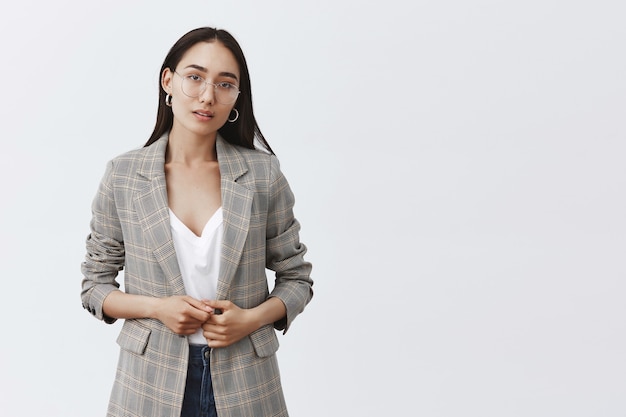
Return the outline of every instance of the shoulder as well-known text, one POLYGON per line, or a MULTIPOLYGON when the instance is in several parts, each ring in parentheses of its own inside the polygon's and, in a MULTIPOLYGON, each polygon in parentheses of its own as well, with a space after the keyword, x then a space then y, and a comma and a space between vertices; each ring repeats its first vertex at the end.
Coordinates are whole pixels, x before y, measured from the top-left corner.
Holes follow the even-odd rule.
POLYGON ((130 164, 134 164, 144 159, 146 154, 146 148, 141 148, 137 149, 133 149, 117 155, 112 158, 109 162, 114 166, 122 166, 130 164))
POLYGON ((260 150, 245 149, 245 156, 246 162, 249 168, 254 174, 257 177, 261 177, 265 180, 269 181, 270 184, 276 181, 277 178, 283 177, 280 166, 280 162, 276 155, 260 150))
POLYGON ((269 179, 279 168, 279 162, 276 156, 262 149, 251 149, 229 143, 223 139, 218 142, 218 154, 223 158, 219 161, 224 164, 226 168, 234 170, 248 171, 256 177, 269 179))
POLYGON ((116 164, 133 163, 143 160, 158 147, 158 142, 156 142, 149 146, 132 149, 124 152, 113 157, 110 161, 116 164))
POLYGON ((165 151, 167 144, 167 138, 162 138, 148 146, 143 147, 130 150, 116 156, 110 160, 110 166, 113 171, 121 175, 128 175, 136 172, 150 178, 163 172, 163 167, 165 155, 165 151))
POLYGON ((142 149, 134 149, 118 155, 109 160, 106 166, 105 173, 105 177, 112 185, 120 182, 120 178, 128 178, 132 174, 138 171, 145 157, 146 152, 142 149))
POLYGON ((130 150, 120 154, 110 159, 106 166, 104 174, 101 181, 101 185, 106 188, 125 191, 134 190, 143 187, 145 183, 164 175, 164 149, 166 142, 157 141, 149 146, 130 150))
POLYGON ((271 154, 266 150, 260 147, 256 147, 253 149, 247 148, 239 145, 233 144, 227 141, 220 136, 218 138, 218 146, 223 152, 232 156, 235 155, 243 158, 248 161, 267 161, 275 156, 271 154))

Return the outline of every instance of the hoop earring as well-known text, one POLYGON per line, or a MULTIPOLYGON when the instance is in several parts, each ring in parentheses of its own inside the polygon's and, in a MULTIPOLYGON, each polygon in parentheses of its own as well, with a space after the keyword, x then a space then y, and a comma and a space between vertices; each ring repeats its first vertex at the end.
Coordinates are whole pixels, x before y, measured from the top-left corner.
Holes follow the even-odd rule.
POLYGON ((165 100, 165 104, 169 107, 173 106, 172 105, 172 96, 170 94, 166 94, 165 100))
MULTIPOLYGON (((239 114, 238 110, 235 108, 234 108, 230 111, 232 112, 233 110, 236 114, 234 118, 232 119, 227 119, 227 121, 232 123, 238 120, 239 114)), ((230 114, 229 115, 230 117, 230 114)))

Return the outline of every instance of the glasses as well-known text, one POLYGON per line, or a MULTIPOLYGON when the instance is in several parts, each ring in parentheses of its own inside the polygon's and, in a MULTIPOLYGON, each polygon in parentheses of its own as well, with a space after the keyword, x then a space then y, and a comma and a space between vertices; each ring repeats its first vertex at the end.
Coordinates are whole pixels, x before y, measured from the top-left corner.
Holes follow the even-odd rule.
POLYGON ((195 98, 200 96, 205 92, 208 85, 212 85, 214 88, 215 98, 217 102, 228 105, 236 101, 240 92, 237 86, 229 82, 224 81, 217 83, 212 83, 207 81, 203 78, 196 74, 182 75, 174 71, 178 75, 182 78, 182 83, 181 85, 183 93, 189 97, 195 98))

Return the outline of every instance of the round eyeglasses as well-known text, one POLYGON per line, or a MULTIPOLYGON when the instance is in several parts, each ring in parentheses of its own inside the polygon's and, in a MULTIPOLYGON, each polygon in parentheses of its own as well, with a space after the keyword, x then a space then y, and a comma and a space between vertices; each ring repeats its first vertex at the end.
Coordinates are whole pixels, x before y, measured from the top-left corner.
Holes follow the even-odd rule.
POLYGON ((221 104, 231 104, 236 101, 240 92, 237 86, 229 82, 224 81, 216 83, 209 82, 197 74, 183 75, 174 71, 174 73, 180 76, 182 80, 181 87, 184 94, 189 97, 195 98, 204 93, 208 85, 214 86, 215 100, 221 104))

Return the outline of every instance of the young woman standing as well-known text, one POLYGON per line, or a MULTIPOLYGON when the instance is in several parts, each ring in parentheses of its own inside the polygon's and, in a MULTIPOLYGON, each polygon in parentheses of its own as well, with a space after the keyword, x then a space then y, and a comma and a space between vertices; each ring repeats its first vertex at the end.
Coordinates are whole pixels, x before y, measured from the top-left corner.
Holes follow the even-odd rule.
POLYGON ((299 241, 299 224, 293 214, 294 197, 274 155, 259 129, 253 113, 249 76, 245 58, 236 40, 225 30, 198 28, 184 35, 173 45, 161 67, 159 103, 155 130, 144 147, 118 156, 109 163, 92 205, 91 232, 87 239, 87 254, 83 263, 82 302, 85 309, 108 324, 125 318, 118 340, 120 347, 119 361, 108 410, 108 416, 184 416, 287 416, 275 353, 279 347, 275 329, 286 331, 312 297, 311 265, 303 257, 307 248, 299 241), (270 294, 264 268, 275 271, 275 284, 270 294), (124 292, 120 291, 116 276, 124 268, 124 292))

